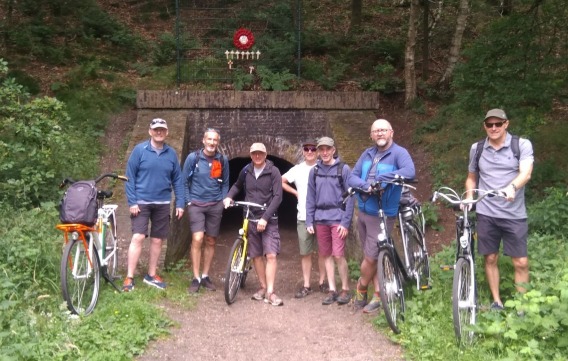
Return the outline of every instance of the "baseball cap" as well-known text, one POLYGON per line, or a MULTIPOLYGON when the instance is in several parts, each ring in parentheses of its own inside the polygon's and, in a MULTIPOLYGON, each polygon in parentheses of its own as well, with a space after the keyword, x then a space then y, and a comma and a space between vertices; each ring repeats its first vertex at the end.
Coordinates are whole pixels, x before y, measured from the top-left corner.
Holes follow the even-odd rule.
POLYGON ((508 120, 506 113, 501 109, 496 109, 498 108, 490 110, 489 110, 486 115, 484 120, 486 120, 489 118, 494 117, 499 118, 504 120, 508 120))
POLYGON ((318 143, 313 139, 308 139, 303 142, 302 141, 302 146, 311 145, 315 145, 318 143))
POLYGON ((166 120, 160 118, 156 118, 151 121, 150 126, 151 129, 162 128, 168 129, 167 123, 166 120))
POLYGON ((332 138, 328 137, 323 137, 319 138, 317 143, 317 147, 323 146, 327 146, 334 147, 334 141, 332 138))
POLYGON ((262 143, 253 143, 250 148, 250 153, 257 151, 264 152, 262 153, 267 153, 265 145, 262 143))

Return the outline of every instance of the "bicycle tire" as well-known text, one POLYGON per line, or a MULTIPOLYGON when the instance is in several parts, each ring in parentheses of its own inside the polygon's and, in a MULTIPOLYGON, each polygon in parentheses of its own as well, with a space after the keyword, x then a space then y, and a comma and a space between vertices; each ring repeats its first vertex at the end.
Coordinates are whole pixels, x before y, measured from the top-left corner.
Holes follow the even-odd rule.
POLYGON ((404 320, 405 303, 401 277, 395 266, 393 256, 388 250, 384 249, 379 252, 377 269, 379 282, 380 296, 381 302, 387 322, 394 333, 399 334, 400 330, 398 326, 400 322, 404 320))
POLYGON ((237 269, 241 263, 243 268, 246 266, 246 259, 242 260, 243 257, 247 258, 245 253, 244 255, 244 240, 241 238, 237 238, 234 243, 231 249, 229 259, 227 265, 225 276, 224 292, 225 300, 228 305, 233 304, 241 284, 244 269, 237 269))
POLYGON ((115 232, 116 228, 115 220, 113 214, 109 218, 109 223, 106 228, 105 235, 105 259, 109 253, 113 253, 110 259, 109 258, 106 265, 107 267, 107 274, 111 280, 115 280, 119 278, 117 273, 118 261, 118 240, 115 232))
POLYGON ((89 315, 94 309, 98 300, 100 281, 100 265, 98 255, 95 248, 91 255, 92 267, 90 273, 88 270, 89 262, 82 240, 74 240, 68 242, 65 248, 61 262, 61 285, 63 297, 70 312, 79 315, 89 315))
POLYGON ((416 224, 412 223, 408 223, 404 225, 408 240, 407 249, 407 253, 410 266, 410 273, 415 275, 417 288, 419 291, 424 287, 428 289, 430 277, 429 257, 425 245, 425 239, 416 224))
POLYGON ((247 257, 247 262, 246 260, 245 268, 243 272, 240 284, 240 288, 245 288, 245 285, 247 277, 249 272, 252 268, 252 260, 247 257))
POLYGON ((475 324, 476 314, 476 298, 475 291, 474 276, 471 271, 470 260, 465 258, 459 258, 455 265, 452 293, 453 319, 455 333, 458 344, 463 345, 470 344, 473 340, 474 333, 470 326, 475 324))

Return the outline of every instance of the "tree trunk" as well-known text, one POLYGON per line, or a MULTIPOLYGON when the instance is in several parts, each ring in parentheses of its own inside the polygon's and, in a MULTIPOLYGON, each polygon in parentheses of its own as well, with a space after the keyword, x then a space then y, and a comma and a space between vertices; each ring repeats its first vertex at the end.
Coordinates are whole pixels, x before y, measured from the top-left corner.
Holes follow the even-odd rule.
POLYGON ((415 68, 415 52, 417 32, 417 22, 420 5, 419 4, 419 0, 412 0, 411 2, 409 18, 409 27, 406 47, 405 52, 405 67, 404 71, 405 83, 405 106, 407 107, 417 98, 417 90, 415 68))
POLYGON ((453 74, 453 71, 458 60, 459 53, 461 49, 462 40, 467 21, 469 14, 469 0, 460 0, 459 11, 457 19, 455 32, 452 40, 452 44, 450 49, 450 53, 448 61, 448 65, 440 81, 441 84, 447 85, 450 81, 453 74))
POLYGON ((430 9, 429 0, 424 0, 426 1, 422 1, 423 7, 423 11, 422 26, 423 32, 422 55, 422 80, 427 81, 429 74, 429 17, 430 9))
POLYGON ((349 31, 351 33, 360 29, 361 24, 362 20, 362 0, 352 0, 351 5, 351 21, 349 31))

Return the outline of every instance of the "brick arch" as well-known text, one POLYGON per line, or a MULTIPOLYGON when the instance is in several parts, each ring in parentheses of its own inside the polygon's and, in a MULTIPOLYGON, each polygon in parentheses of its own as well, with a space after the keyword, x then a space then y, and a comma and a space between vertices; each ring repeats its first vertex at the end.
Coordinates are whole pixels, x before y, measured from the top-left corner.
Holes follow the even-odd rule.
POLYGON ((282 137, 267 135, 250 135, 231 139, 222 142, 219 147, 220 151, 230 159, 238 157, 250 157, 249 153, 250 147, 253 143, 258 142, 262 143, 267 147, 267 154, 281 158, 292 164, 295 164, 302 160, 302 153, 300 144, 294 144, 287 139, 282 137))

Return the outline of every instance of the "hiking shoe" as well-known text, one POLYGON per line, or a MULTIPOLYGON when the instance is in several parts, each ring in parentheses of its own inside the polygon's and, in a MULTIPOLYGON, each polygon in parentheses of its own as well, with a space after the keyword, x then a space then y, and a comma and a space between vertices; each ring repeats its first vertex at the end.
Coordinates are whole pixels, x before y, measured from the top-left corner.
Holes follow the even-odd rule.
POLYGON ((366 313, 372 313, 376 311, 381 307, 381 303, 379 295, 375 294, 374 294, 370 302, 365 306, 364 305, 363 312, 366 313))
POLYGON ((195 278, 193 278, 191 283, 189 289, 188 288, 189 293, 198 293, 200 288, 200 281, 195 278))
POLYGON ((260 288, 252 297, 251 299, 255 300, 260 301, 264 300, 266 293, 266 289, 264 288, 260 288))
POLYGON ((349 291, 350 290, 342 290, 338 297, 337 298, 337 302, 339 305, 343 305, 349 303, 351 299, 351 295, 349 291))
POLYGON ((338 293, 335 291, 329 291, 328 296, 322 300, 322 305, 330 305, 337 301, 338 297, 338 293))
POLYGON ((201 281, 201 286, 210 291, 216 291, 216 289, 209 277, 203 277, 201 281))
POLYGON ((504 306, 501 304, 497 302, 493 302, 490 307, 491 311, 502 311, 504 310, 504 306))
POLYGON ((268 303, 274 306, 282 306, 283 304, 283 300, 277 296, 274 292, 267 294, 267 297, 263 299, 265 303, 268 303))
POLYGON ((327 282, 325 281, 323 282, 325 283, 319 284, 319 289, 321 293, 328 293, 329 291, 329 286, 327 282))
POLYGON ((303 298, 310 294, 312 291, 313 290, 309 287, 303 287, 295 294, 295 298, 303 298))
POLYGON ((149 285, 157 288, 163 290, 166 288, 166 283, 157 275, 156 275, 152 277, 151 276, 147 274, 144 278, 143 282, 149 285))
POLYGON ((357 285, 354 302, 353 305, 356 310, 358 310, 364 308, 367 304, 367 287, 363 288, 361 288, 360 283, 360 279, 357 284, 357 285))
POLYGON ((134 288, 134 279, 130 277, 126 277, 123 283, 123 289, 122 287, 123 292, 129 292, 133 290, 134 288))

